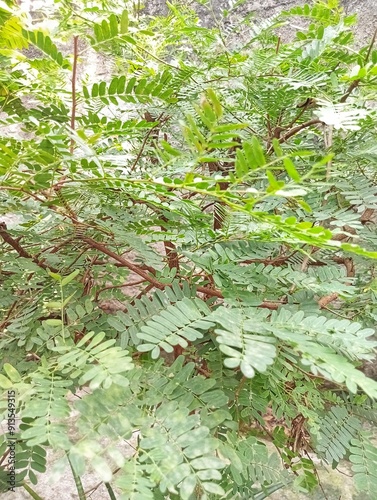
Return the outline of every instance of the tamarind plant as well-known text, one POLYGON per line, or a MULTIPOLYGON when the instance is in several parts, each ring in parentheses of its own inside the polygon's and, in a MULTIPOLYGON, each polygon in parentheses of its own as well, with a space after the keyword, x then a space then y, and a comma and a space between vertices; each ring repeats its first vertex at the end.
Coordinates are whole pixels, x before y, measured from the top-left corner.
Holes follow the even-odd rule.
MULTIPOLYGON (((15 1, 0 1, 0 172, 1 178, 0 275, 2 411, 7 419, 7 390, 15 392, 17 418, 15 461, 16 485, 39 499, 38 473, 50 473, 45 453, 51 449, 59 457, 58 470, 70 465, 80 499, 87 497, 80 479, 91 469, 106 486, 109 499, 263 499, 281 488, 308 494, 319 485, 319 464, 335 469, 342 460, 350 463, 356 489, 372 498, 377 486, 376 447, 371 430, 377 418, 377 384, 371 375, 376 346, 374 325, 377 318, 376 258, 377 162, 377 51, 372 38, 366 47, 356 48, 353 41, 354 16, 345 16, 337 0, 313 2, 258 22, 237 16, 240 1, 223 13, 200 1, 214 15, 210 27, 201 26, 196 14, 183 2, 169 2, 167 16, 147 16, 140 5, 114 1, 54 1, 29 16, 15 1)), ((8 436, 2 436, 1 487, 7 491, 8 436)))

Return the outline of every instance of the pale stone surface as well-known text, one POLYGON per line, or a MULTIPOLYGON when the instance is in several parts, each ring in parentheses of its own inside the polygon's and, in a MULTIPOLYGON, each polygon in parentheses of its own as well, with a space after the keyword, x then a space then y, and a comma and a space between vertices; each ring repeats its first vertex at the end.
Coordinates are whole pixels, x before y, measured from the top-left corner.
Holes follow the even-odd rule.
MULTIPOLYGON (((341 0, 341 4, 347 14, 356 13, 358 16, 358 23, 356 29, 356 39, 359 45, 367 44, 372 37, 377 25, 377 4, 376 0, 341 0)), ((312 0, 246 0, 237 10, 234 17, 242 18, 250 14, 252 14, 256 22, 270 18, 282 11, 297 5, 311 4, 312 0)), ((200 5, 188 0, 184 0, 183 3, 195 8, 198 13, 203 25, 213 25, 215 17, 219 22, 223 9, 229 9, 230 5, 236 3, 230 0, 210 0, 206 7, 200 5)), ((156 15, 167 12, 166 0, 146 0, 146 12, 152 15, 156 15)), ((292 28, 287 27, 288 33, 292 28)))

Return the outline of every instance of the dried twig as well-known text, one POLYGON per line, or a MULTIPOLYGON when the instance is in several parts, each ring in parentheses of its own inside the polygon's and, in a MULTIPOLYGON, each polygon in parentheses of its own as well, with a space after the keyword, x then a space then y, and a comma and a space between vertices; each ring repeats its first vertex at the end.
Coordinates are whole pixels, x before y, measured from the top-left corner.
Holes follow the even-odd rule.
POLYGON ((318 300, 318 304, 320 307, 321 308, 326 308, 328 304, 334 301, 338 298, 338 293, 334 292, 318 300))

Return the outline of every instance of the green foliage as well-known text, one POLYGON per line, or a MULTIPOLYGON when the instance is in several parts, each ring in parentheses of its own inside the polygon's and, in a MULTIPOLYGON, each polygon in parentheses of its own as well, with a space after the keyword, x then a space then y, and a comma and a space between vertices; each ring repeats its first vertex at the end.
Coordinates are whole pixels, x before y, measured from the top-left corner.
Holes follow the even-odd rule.
POLYGON ((51 40, 50 36, 45 36, 43 32, 39 31, 29 31, 23 30, 22 34, 30 43, 34 45, 48 56, 60 66, 66 69, 70 68, 70 64, 68 62, 58 50, 55 44, 51 40))
POLYGON ((350 460, 353 464, 352 469, 355 474, 354 476, 355 484, 359 490, 368 492, 373 491, 376 485, 376 474, 375 469, 372 464, 376 464, 377 448, 370 443, 367 435, 363 433, 358 439, 352 439, 350 450, 350 460))
POLYGON ((107 86, 106 82, 96 83, 89 89, 83 86, 83 94, 86 99, 99 98, 105 105, 111 104, 118 105, 120 101, 133 103, 138 102, 144 103, 153 102, 153 99, 160 99, 166 102, 174 102, 175 99, 170 96, 174 93, 174 87, 171 86, 172 75, 167 70, 153 78, 143 78, 139 79, 134 75, 128 80, 123 76, 113 78, 107 86))
POLYGON ((179 345, 183 348, 189 347, 188 341, 193 342, 203 337, 203 335, 199 330, 209 330, 214 324, 203 319, 202 314, 208 315, 210 310, 203 301, 195 298, 191 300, 185 298, 169 306, 140 328, 139 338, 150 343, 143 343, 138 346, 138 350, 142 352, 152 351, 151 355, 153 359, 158 357, 162 348, 166 353, 173 352, 173 346, 179 345))
POLYGON ((346 453, 350 448, 351 440, 357 436, 361 425, 361 421, 349 414, 345 408, 339 407, 333 407, 320 422, 320 427, 318 431, 318 439, 316 448, 320 454, 323 454, 328 463, 333 463, 338 464, 340 460, 345 457, 346 453))
MULTIPOLYGON (((63 456, 56 469, 70 465, 78 492, 83 497, 81 477, 91 469, 106 486, 110 498, 139 499, 263 499, 282 488, 308 493, 318 486, 317 460, 335 467, 343 460, 351 461, 356 488, 372 497, 376 488, 374 436, 364 432, 363 425, 376 423, 377 383, 362 372, 363 364, 374 363, 377 310, 376 259, 376 112, 371 103, 376 100, 377 53, 372 44, 355 50, 352 37, 353 16, 344 16, 337 0, 296 7, 277 17, 252 25, 247 17, 234 25, 239 1, 209 28, 201 27, 195 13, 181 3, 169 4, 167 17, 146 16, 136 5, 112 0, 97 2, 57 2, 29 20, 10 0, 0 5, 0 168, 1 182, 0 241, 1 409, 7 414, 6 391, 14 389, 20 425, 16 432, 17 484, 36 497, 30 486, 38 483, 38 473, 50 472, 45 453, 52 450, 63 456), (288 43, 282 43, 277 29, 286 23, 295 24, 295 17, 303 18, 305 27, 288 43), (47 31, 45 20, 52 20, 54 29, 47 31)), ((6 439, 1 443, 0 485, 6 489, 6 439)), ((206 1, 200 7, 214 15, 206 1)))

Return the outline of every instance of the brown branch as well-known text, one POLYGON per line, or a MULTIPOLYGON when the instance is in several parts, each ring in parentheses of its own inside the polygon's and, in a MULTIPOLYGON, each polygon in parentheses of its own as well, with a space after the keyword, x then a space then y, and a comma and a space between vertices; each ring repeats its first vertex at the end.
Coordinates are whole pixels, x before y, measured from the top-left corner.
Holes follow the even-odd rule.
MULTIPOLYGON (((278 126, 273 132, 273 138, 278 139, 280 144, 284 143, 290 138, 298 133, 302 130, 316 124, 322 124, 323 122, 318 119, 312 119, 308 121, 296 126, 297 127, 292 128, 286 132, 282 137, 280 133, 288 127, 282 127, 278 126)), ((273 147, 271 143, 267 141, 267 153, 269 154, 273 151, 273 147)), ((292 123, 300 117, 300 113, 295 119, 292 123)))
POLYGON ((140 299, 153 288, 153 284, 149 284, 146 288, 139 293, 130 304, 131 305, 135 305, 135 301, 140 299))
MULTIPOLYGON (((19 299, 17 299, 17 300, 13 302, 2 322, 0 325, 0 330, 3 330, 9 324, 9 320, 15 308, 19 301, 19 299)), ((0 464, 1 466, 1 461, 0 464)))
POLYGON ((322 121, 318 119, 312 119, 297 126, 288 131, 285 135, 280 138, 279 142, 282 143, 286 142, 288 139, 302 130, 309 127, 313 125, 320 124, 322 123, 322 121))
MULTIPOLYGON (((163 243, 165 250, 166 256, 168 263, 169 269, 171 269, 175 268, 178 273, 180 267, 179 264, 179 259, 175 244, 171 241, 166 241, 165 239, 163 243)), ((168 220, 164 215, 161 215, 161 219, 165 222, 166 222, 167 224, 168 220)), ((162 225, 161 224, 161 229, 163 232, 167 232, 167 228, 162 225)))
POLYGON ((314 102, 312 98, 307 98, 304 103, 297 105, 297 108, 301 110, 298 113, 289 124, 284 128, 289 129, 299 120, 299 119, 307 110, 309 108, 313 106, 313 102, 314 102))
POLYGON ((369 59, 370 55, 377 37, 377 28, 376 28, 374 33, 365 58, 365 63, 367 63, 369 59))
MULTIPOLYGON (((71 119, 70 124, 71 130, 75 130, 77 99, 76 93, 77 73, 78 48, 78 41, 79 37, 77 35, 73 37, 73 56, 72 79, 71 86, 72 98, 71 119)), ((70 153, 73 154, 74 146, 75 142, 72 137, 70 144, 70 153)))
MULTIPOLYGON (((150 266, 149 266, 145 264, 140 264, 139 267, 140 269, 148 271, 152 274, 154 275, 156 274, 156 270, 150 266)), ((101 265, 101 266, 109 264, 110 262, 108 261, 97 260, 97 261, 92 264, 95 265, 101 265)), ((114 262, 116 263, 111 263, 113 265, 120 268, 123 267, 128 267, 124 264, 119 262, 114 262)))
MULTIPOLYGON (((173 269, 174 267, 178 272, 179 270, 179 261, 178 256, 175 245, 170 241, 164 241, 164 246, 167 259, 168 263, 169 269, 173 269)), ((160 229, 163 229, 162 225, 160 229)))
POLYGON ((138 266, 109 249, 104 245, 96 241, 89 237, 83 237, 82 241, 86 243, 91 247, 106 255, 107 255, 140 276, 157 288, 163 290, 167 285, 158 281, 155 277, 147 273, 138 266))
POLYGON ((4 465, 3 464, 3 463, 9 454, 10 453, 10 449, 8 446, 8 448, 0 458, 0 466, 4 465))
POLYGON ((360 81, 362 80, 359 79, 355 80, 351 83, 346 92, 341 98, 339 102, 341 103, 345 103, 348 98, 353 91, 357 88, 360 83, 360 81))
POLYGON ((17 191, 21 193, 23 193, 29 197, 33 198, 38 201, 42 203, 45 203, 45 200, 44 200, 38 196, 30 192, 29 192, 23 188, 19 187, 9 186, 0 186, 0 190, 13 191, 17 191))
POLYGON ((208 296, 215 297, 217 297, 223 299, 224 297, 221 291, 213 288, 207 287, 200 286, 196 287, 197 292, 202 293, 208 296))
POLYGON ((236 390, 234 394, 234 398, 237 402, 238 404, 239 395, 244 385, 249 379, 248 379, 244 376, 243 376, 240 381, 236 390))
MULTIPOLYGON (((214 201, 213 220, 213 228, 215 231, 221 229, 223 225, 225 213, 224 212, 224 201, 214 201)), ((218 162, 212 163, 207 163, 210 174, 215 174, 213 173, 221 172, 223 176, 227 174, 222 170, 222 169, 218 162)), ((229 182, 218 182, 217 184, 218 188, 222 191, 226 191, 229 186, 229 182)), ((234 152, 237 147, 233 147, 228 151, 234 152)))
MULTIPOLYGON (((173 242, 164 240, 163 242, 168 263, 170 269, 174 268, 179 272, 179 257, 176 248, 175 244, 173 242)), ((161 211, 160 207, 157 207, 150 203, 144 200, 136 200, 132 199, 133 204, 140 204, 148 206, 152 210, 159 214, 161 220, 167 223, 168 221, 167 217, 160 213, 161 211)), ((167 228, 161 225, 161 231, 167 232, 167 228)), ((152 270, 148 269, 150 271, 152 270)))
POLYGON ((34 256, 29 253, 20 245, 18 241, 11 236, 7 231, 6 223, 0 223, 0 235, 4 241, 10 245, 18 254, 21 257, 25 258, 30 259, 36 264, 43 269, 47 270, 51 270, 53 272, 58 273, 59 271, 52 267, 47 265, 42 261, 40 261, 34 256))
MULTIPOLYGON (((341 97, 340 102, 341 103, 345 103, 348 98, 353 91, 354 90, 358 87, 361 81, 362 80, 358 79, 352 82, 348 88, 345 94, 341 97)), ((377 37, 377 27, 374 33, 370 44, 365 58, 365 64, 368 62, 370 55, 377 37)))
POLYGON ((276 301, 269 301, 265 300, 260 304, 256 307, 262 308, 265 308, 271 310, 277 310, 280 306, 286 304, 288 299, 284 298, 279 301, 275 302, 276 301))
POLYGON ((339 264, 343 264, 345 266, 347 273, 347 277, 354 277, 355 275, 355 268, 354 263, 352 258, 348 257, 339 257, 335 256, 334 258, 333 256, 333 261, 339 264))
POLYGON ((297 253, 297 249, 291 253, 290 254, 285 256, 281 255, 277 257, 273 258, 261 259, 250 259, 243 261, 242 260, 242 264, 246 264, 261 263, 265 265, 266 266, 270 265, 273 266, 280 266, 286 262, 294 255, 297 253))
POLYGON ((281 38, 279 35, 277 42, 275 52, 277 55, 279 52, 279 51, 281 43, 281 38))
MULTIPOLYGON (((147 133, 141 145, 140 149, 134 162, 130 168, 130 171, 133 172, 138 162, 139 161, 144 150, 148 140, 150 136, 155 130, 155 129, 160 127, 162 123, 161 119, 162 119, 164 113, 161 113, 159 117, 157 118, 157 122, 147 133)), ((149 121, 153 121, 152 117, 151 119, 146 118, 148 122, 149 121)), ((167 121, 170 117, 166 117, 164 121, 167 121)), ((151 115, 148 112, 148 114, 147 117, 151 115)))
MULTIPOLYGON (((150 275, 145 272, 138 266, 112 251, 102 244, 88 237, 83 237, 82 241, 86 243, 91 247, 110 257, 140 276, 146 281, 150 283, 147 288, 149 291, 153 286, 161 290, 164 289, 171 284, 166 284, 159 281, 153 276, 150 275)), ((198 286, 196 288, 197 292, 205 294, 209 296, 216 297, 223 299, 224 297, 221 291, 210 287, 198 286)), ((258 307, 274 310, 278 309, 279 306, 286 303, 286 299, 277 302, 267 301, 262 302, 258 307)))

